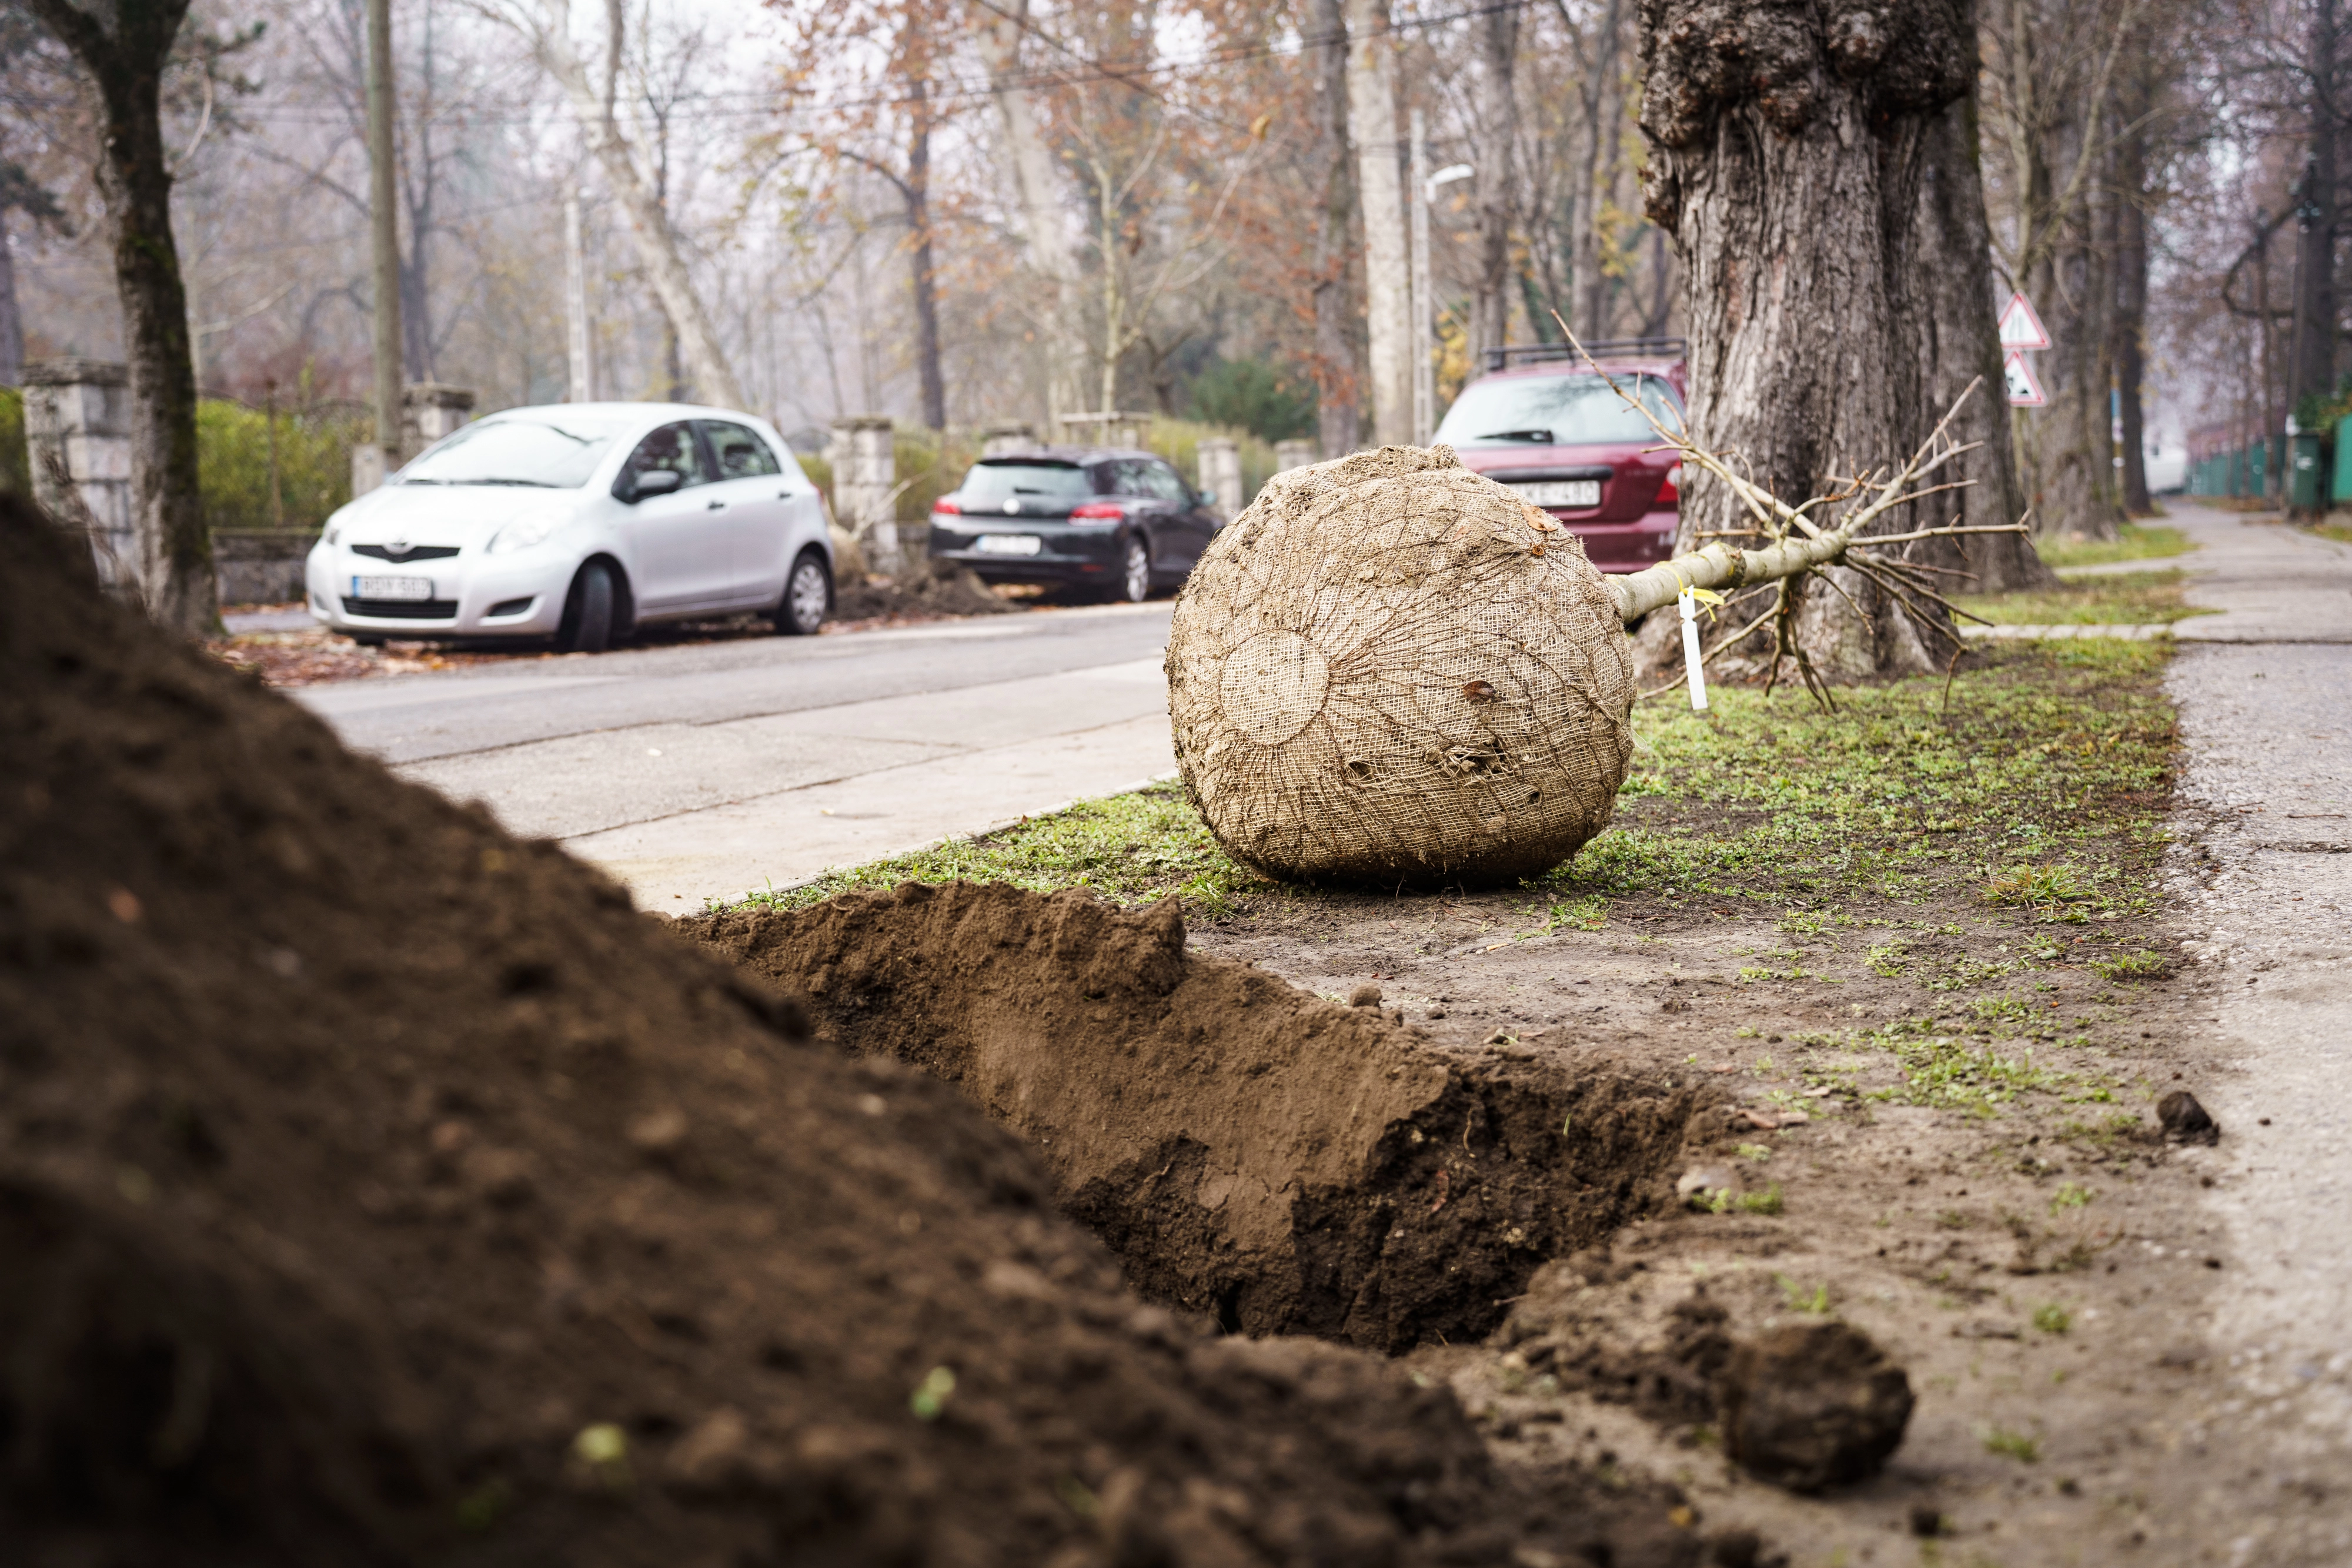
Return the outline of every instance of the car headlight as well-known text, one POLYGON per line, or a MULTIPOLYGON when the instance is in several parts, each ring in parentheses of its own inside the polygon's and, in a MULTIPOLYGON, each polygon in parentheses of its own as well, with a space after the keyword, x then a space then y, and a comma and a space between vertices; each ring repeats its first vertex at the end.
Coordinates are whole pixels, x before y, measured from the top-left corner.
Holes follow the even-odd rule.
POLYGON ((507 524, 492 538, 487 548, 489 554, 506 553, 530 548, 543 542, 572 519, 569 510, 551 509, 528 514, 507 524))

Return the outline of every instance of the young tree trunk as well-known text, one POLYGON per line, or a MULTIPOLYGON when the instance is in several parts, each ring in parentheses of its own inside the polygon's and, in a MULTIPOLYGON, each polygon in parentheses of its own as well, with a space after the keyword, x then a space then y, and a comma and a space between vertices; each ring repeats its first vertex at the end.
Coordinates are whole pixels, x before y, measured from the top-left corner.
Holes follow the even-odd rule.
POLYGON ((1413 330, 1402 184, 1400 170, 1394 53, 1386 0, 1348 0, 1349 122, 1355 137, 1358 196, 1364 228, 1373 439, 1379 444, 1409 444, 1413 439, 1413 352, 1419 337, 1413 330))
POLYGON ((931 123, 926 79, 919 74, 911 84, 906 191, 911 233, 910 270, 916 328, 916 355, 924 424, 932 431, 945 430, 947 418, 937 301, 934 238, 929 214, 929 182, 931 123))
MULTIPOLYGON (((1909 455, 1944 411, 1933 406, 1919 344, 1933 339, 1931 271, 1948 259, 1922 253, 1919 217, 1928 149, 1948 108, 1967 95, 1976 50, 1967 0, 1831 16, 1801 0, 1641 0, 1641 47, 1647 85, 1640 121, 1653 151, 1645 192, 1650 216, 1675 236, 1683 257, 1696 438, 1715 450, 1736 450, 1762 486, 1784 497, 1820 494, 1853 467, 1909 455)), ((1806 580, 1797 633, 1817 673, 1832 681, 1942 664, 1853 568, 1827 569, 1843 595, 1818 579, 1806 580)), ((1720 483, 1697 482, 1684 495, 1681 549, 1690 549, 1701 532, 1744 528, 1748 520, 1720 483)), ((1937 518, 1919 514, 1898 519, 1904 531, 1937 518)))
POLYGON ((0 200, 0 386, 21 386, 25 348, 21 316, 7 228, 8 205, 0 200))
POLYGON ((187 7, 187 0, 121 0, 100 12, 84 11, 68 0, 29 0, 33 10, 77 58, 97 89, 104 120, 97 180, 107 210, 126 340, 129 383, 133 521, 140 549, 139 583, 142 604, 158 623, 189 637, 208 634, 218 626, 217 586, 198 486, 195 385, 191 359, 186 303, 171 224, 171 176, 164 149, 160 99, 162 78, 187 7))
POLYGON ((2337 65, 2339 26, 2335 0, 2315 0, 2310 14, 2305 68, 2311 99, 2308 117, 2306 164, 2298 214, 2294 308, 2294 340, 2289 395, 2291 407, 2309 399, 2324 399, 2335 391, 2337 298, 2334 275, 2337 221, 2337 65))
POLYGON ((1479 164, 1475 177, 1479 198, 1478 280, 1473 300, 1470 342, 1472 375, 1483 371, 1486 350, 1508 342, 1511 272, 1510 235, 1515 206, 1514 152, 1518 126, 1514 78, 1518 23, 1517 10, 1497 5, 1483 20, 1479 164))
POLYGON ((1324 172, 1318 225, 1313 253, 1314 373, 1318 393, 1318 448, 1323 458, 1334 459, 1355 450, 1360 434, 1352 304, 1349 235, 1352 206, 1348 109, 1348 41, 1342 0, 1313 0, 1310 22, 1315 40, 1318 83, 1318 153, 1324 172))
MULTIPOLYGON (((1926 308, 1917 314, 1922 406, 1930 411, 1948 409, 1972 379, 1983 383, 1951 427, 1957 441, 1983 444, 1957 462, 1946 478, 1974 481, 1969 488, 1947 494, 1947 515, 1974 528, 2017 524, 2025 512, 2024 492, 2014 464, 2009 411, 2001 397, 2002 374, 1989 221, 1980 171, 1980 131, 1971 72, 1971 90, 1923 126, 1913 268, 1926 308)), ((2024 536, 1977 535, 1953 541, 1923 541, 1912 549, 1915 559, 1975 575, 1969 591, 1994 592, 2049 584, 2053 579, 2024 536)))
POLYGON ((1019 44, 1028 11, 1025 1, 1008 9, 982 8, 974 15, 974 37, 990 77, 1013 183, 1024 223, 1029 264, 1039 287, 1039 308, 1033 319, 1045 357, 1048 425, 1084 407, 1079 375, 1087 356, 1076 319, 1078 269, 1075 246, 1064 214, 1055 162, 1039 132, 1030 90, 1020 76, 1019 44))
POLYGON ((2116 266, 2116 374, 2121 427, 2122 500, 2126 514, 2149 517, 2154 510, 2147 477, 2143 391, 2149 260, 2147 233, 2147 119, 2154 99, 2149 60, 2137 61, 2137 81, 2122 100, 2125 128, 2117 152, 2119 206, 2116 266))
POLYGON ((1602 207, 1613 193, 1617 176, 1617 145, 1622 103, 1617 84, 1625 0, 1606 0, 1596 28, 1593 68, 1580 88, 1584 123, 1579 187, 1571 193, 1570 284, 1579 332, 1589 340, 1609 336, 1609 279, 1601 263, 1602 207))

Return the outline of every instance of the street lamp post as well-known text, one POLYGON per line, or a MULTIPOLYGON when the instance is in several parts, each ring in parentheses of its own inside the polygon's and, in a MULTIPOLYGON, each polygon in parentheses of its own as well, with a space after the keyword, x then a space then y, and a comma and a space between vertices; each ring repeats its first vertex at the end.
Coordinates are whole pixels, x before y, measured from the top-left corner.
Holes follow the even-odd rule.
POLYGON ((1473 175, 1474 166, 1462 162, 1428 174, 1424 113, 1417 109, 1412 112, 1410 153, 1412 202, 1411 224, 1411 297, 1414 327, 1413 430, 1415 444, 1427 445, 1435 431, 1435 366, 1432 353, 1435 314, 1431 257, 1430 209, 1438 188, 1473 175))

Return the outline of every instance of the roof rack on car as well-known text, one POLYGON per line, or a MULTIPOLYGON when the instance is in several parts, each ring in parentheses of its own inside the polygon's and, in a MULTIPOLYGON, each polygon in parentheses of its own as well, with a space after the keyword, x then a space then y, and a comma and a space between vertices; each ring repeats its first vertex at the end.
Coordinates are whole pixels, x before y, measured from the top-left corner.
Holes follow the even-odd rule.
MULTIPOLYGON (((1583 347, 1596 360, 1612 357, 1679 358, 1687 353, 1685 339, 1663 337, 1603 340, 1588 342, 1583 347)), ((1498 371, 1518 363, 1581 359, 1574 346, 1564 342, 1509 345, 1486 350, 1486 371, 1498 371)))

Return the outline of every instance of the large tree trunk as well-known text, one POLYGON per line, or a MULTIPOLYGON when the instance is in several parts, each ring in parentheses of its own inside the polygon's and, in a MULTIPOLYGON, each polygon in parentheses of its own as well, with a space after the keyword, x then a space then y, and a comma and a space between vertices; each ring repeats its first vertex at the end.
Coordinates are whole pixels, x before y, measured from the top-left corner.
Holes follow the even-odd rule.
MULTIPOLYGON (((1674 235, 1683 256, 1695 435, 1709 448, 1736 450, 1761 485, 1786 497, 1822 493, 1858 465, 1903 460, 1938 418, 1919 345, 1934 339, 1932 287, 1922 274, 1948 261, 1922 252, 1919 221, 1925 168, 1947 110, 1968 93, 1975 54, 1972 18, 1965 0, 1829 16, 1804 0, 1641 0, 1641 41, 1646 84, 1641 123, 1652 148, 1646 194, 1650 216, 1674 235)), ((1924 670, 1942 664, 1860 574, 1843 566, 1805 582, 1797 621, 1800 644, 1824 678, 1851 680, 1888 670, 1924 670)), ((1680 549, 1691 549, 1701 533, 1748 526, 1722 485, 1700 481, 1685 493, 1680 549)), ((1938 519, 1902 517, 1900 528, 1938 519)))
POLYGON ((1422 336, 1413 330, 1402 185, 1399 164, 1394 47, 1385 0, 1347 0, 1349 47, 1348 72, 1350 124, 1355 139, 1359 204, 1364 226, 1373 439, 1379 444, 1409 444, 1413 441, 1413 354, 1422 336))
POLYGON ((1515 207, 1514 149, 1518 128, 1514 77, 1519 13, 1508 6, 1496 6, 1485 16, 1483 31, 1479 162, 1475 176, 1479 203, 1477 278, 1471 318, 1471 374, 1483 371, 1486 350, 1508 343, 1511 272, 1510 236, 1515 207))
POLYGON ((1038 129, 1030 90, 1020 74, 1019 46, 1028 10, 1024 0, 1011 9, 986 8, 974 16, 974 36, 990 78, 1015 193, 1024 223, 1029 264, 1038 286, 1038 307, 1032 319, 1045 358, 1048 425, 1085 406, 1078 376, 1087 352, 1078 337, 1076 254, 1061 201, 1062 188, 1054 159, 1038 129))
MULTIPOLYGON (((2020 522, 2026 507, 2014 460, 2009 411, 2002 398, 2002 353, 1998 341, 1996 297, 1990 262, 1990 234, 1981 176, 1979 124, 1971 77, 1971 90, 1923 127, 1913 270, 1926 308, 1917 314, 1923 410, 1948 409, 1973 379, 1983 382, 1952 426, 1956 440, 1982 445, 1958 461, 1945 477, 1972 481, 1971 487, 1949 494, 1947 514, 1971 527, 1999 527, 2020 522)), ((1913 558, 1974 575, 1970 591, 1996 592, 2051 583, 2053 577, 2026 538, 2017 535, 1979 535, 1951 541, 1923 541, 1912 547, 1913 558)))
POLYGON ((1318 152, 1324 172, 1322 199, 1313 261, 1314 365, 1318 394, 1318 443, 1321 457, 1333 460, 1355 450, 1361 436, 1357 353, 1352 311, 1350 224, 1353 210, 1348 104, 1348 41, 1343 0, 1313 0, 1312 23, 1316 37, 1319 99, 1318 152))
POLYGON ((171 175, 163 144, 160 99, 163 74, 187 8, 186 0, 121 0, 100 14, 85 11, 67 0, 31 0, 32 9, 77 57, 99 91, 104 120, 97 177, 110 227, 128 361, 133 523, 140 547, 139 586, 142 601, 156 622, 187 636, 205 635, 218 626, 217 587, 198 486, 195 383, 191 358, 186 303, 171 224, 171 175))

